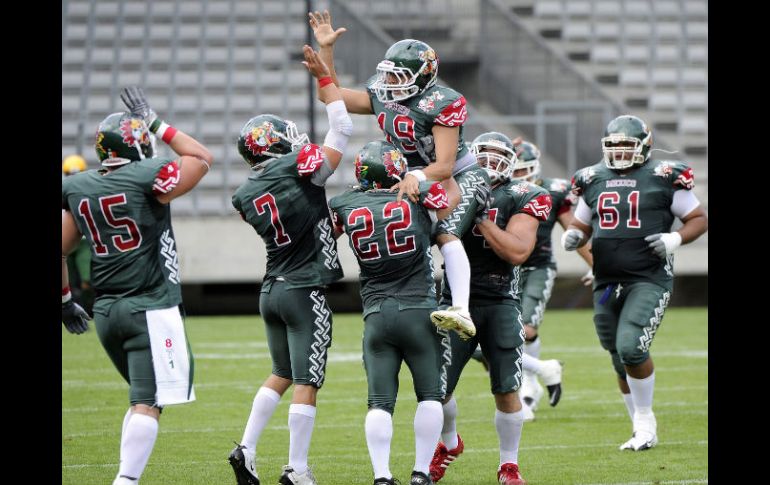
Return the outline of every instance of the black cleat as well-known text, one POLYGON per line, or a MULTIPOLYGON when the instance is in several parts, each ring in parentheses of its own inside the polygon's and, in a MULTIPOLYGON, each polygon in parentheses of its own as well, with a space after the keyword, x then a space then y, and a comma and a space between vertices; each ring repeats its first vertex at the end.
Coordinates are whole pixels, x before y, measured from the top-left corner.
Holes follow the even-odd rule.
POLYGON ((434 483, 431 478, 427 475, 421 472, 417 471, 413 471, 411 476, 410 485, 433 485, 434 483))
POLYGON ((249 457, 245 455, 244 451, 246 448, 241 445, 237 445, 235 449, 233 449, 229 456, 229 461, 235 474, 238 485, 261 485, 255 467, 255 461, 254 457, 249 457))

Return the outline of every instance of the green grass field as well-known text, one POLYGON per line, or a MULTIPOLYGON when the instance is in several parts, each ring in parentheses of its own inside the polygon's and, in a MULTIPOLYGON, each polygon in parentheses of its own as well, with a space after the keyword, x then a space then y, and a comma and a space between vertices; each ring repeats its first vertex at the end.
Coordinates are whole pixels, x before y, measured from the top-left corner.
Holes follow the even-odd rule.
MULTIPOLYGON (((618 451, 618 446, 631 436, 631 424, 616 385, 608 354, 600 348, 588 310, 548 311, 540 333, 543 339, 542 358, 557 358, 565 362, 563 400, 553 409, 543 399, 535 421, 524 426, 519 458, 520 469, 530 485, 587 484, 641 485, 646 484, 708 484, 708 340, 706 308, 669 308, 651 349, 656 365, 655 409, 660 443, 655 449, 638 453, 618 451)), ((256 316, 187 318, 187 330, 195 356, 197 401, 189 405, 167 407, 162 415, 159 435, 141 485, 180 484, 218 485, 236 483, 226 457, 241 436, 256 391, 271 369, 262 321, 256 316)), ((127 407, 128 386, 117 373, 98 342, 93 329, 81 337, 62 332, 62 483, 71 485, 110 484, 117 471, 122 418, 127 407)), ((326 382, 319 394, 318 410, 309 461, 321 485, 371 484, 373 477, 364 435, 366 384, 360 353, 362 326, 360 315, 340 314, 334 316, 333 344, 330 350, 326 382)), ((445 485, 495 484, 499 445, 493 423, 494 405, 486 373, 478 362, 470 361, 455 393, 459 406, 458 430, 466 444, 465 453, 451 466, 441 483, 445 485)), ((416 404, 408 369, 403 365, 399 400, 394 417, 391 469, 397 479, 408 484, 414 453, 412 422, 416 404)), ((275 484, 288 457, 287 413, 290 397, 285 395, 258 445, 258 471, 263 484, 275 484)))

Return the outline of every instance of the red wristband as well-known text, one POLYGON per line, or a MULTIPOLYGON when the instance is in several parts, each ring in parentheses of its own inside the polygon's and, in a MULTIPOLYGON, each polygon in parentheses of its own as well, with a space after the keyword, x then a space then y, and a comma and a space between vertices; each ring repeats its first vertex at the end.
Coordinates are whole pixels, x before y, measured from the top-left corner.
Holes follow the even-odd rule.
POLYGON ((167 144, 169 144, 177 132, 177 131, 178 130, 171 126, 168 126, 161 138, 167 144))
POLYGON ((324 87, 329 84, 332 84, 333 82, 332 78, 329 76, 325 76, 327 77, 320 78, 318 81, 319 89, 324 87))
POLYGON ((67 295, 65 294, 70 293, 70 288, 71 287, 67 286, 63 288, 62 289, 62 296, 67 295))

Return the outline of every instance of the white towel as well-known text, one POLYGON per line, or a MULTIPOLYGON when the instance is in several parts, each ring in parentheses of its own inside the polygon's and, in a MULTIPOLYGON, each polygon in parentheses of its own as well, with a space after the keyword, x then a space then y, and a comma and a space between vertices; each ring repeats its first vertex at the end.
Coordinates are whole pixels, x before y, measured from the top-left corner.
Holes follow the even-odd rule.
POLYGON ((146 311, 146 315, 156 381, 156 401, 159 406, 187 403, 195 400, 195 394, 192 384, 191 365, 191 357, 188 353, 184 324, 177 306, 171 308, 146 311))

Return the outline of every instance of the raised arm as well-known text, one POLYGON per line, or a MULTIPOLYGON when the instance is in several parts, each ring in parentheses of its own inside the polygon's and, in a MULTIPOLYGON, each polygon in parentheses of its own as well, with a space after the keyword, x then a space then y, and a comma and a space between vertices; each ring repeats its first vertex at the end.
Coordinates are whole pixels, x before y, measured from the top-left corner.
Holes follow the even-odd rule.
MULTIPOLYGON (((342 33, 346 32, 346 28, 342 27, 335 30, 331 24, 331 15, 326 9, 323 13, 317 12, 308 12, 309 22, 313 30, 315 38, 319 46, 319 55, 324 64, 328 67, 330 76, 334 84, 341 89, 341 95, 344 102, 349 113, 360 114, 374 114, 369 96, 365 91, 341 88, 334 65, 333 54, 333 48, 334 44, 342 33)), ((326 102, 323 98, 323 94, 320 89, 318 95, 320 100, 326 102)))
POLYGON ((209 170, 214 158, 209 150, 197 140, 161 120, 150 106, 141 88, 137 87, 127 87, 121 93, 121 97, 124 103, 131 113, 144 119, 151 132, 168 144, 171 149, 181 157, 176 162, 176 172, 170 175, 163 175, 173 179, 170 184, 167 180, 159 182, 159 187, 166 186, 168 190, 161 188, 157 193, 156 197, 159 202, 166 204, 172 200, 192 190, 209 170))
POLYGON ((326 104, 326 108, 329 121, 329 130, 324 141, 323 150, 332 172, 336 169, 340 162, 348 140, 352 132, 352 121, 347 111, 339 88, 331 81, 328 68, 317 53, 310 46, 304 45, 303 50, 304 59, 303 64, 318 81, 321 98, 326 104))

